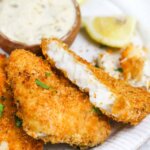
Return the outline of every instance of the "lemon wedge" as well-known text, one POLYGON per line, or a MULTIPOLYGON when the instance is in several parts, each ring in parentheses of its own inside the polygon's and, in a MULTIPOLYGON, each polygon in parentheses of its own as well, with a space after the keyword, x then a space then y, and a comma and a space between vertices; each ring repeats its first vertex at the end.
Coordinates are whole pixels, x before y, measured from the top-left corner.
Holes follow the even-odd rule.
POLYGON ((78 0, 76 1, 80 4, 84 4, 82 3, 86 0, 78 0))
POLYGON ((136 25, 136 22, 134 18, 130 17, 109 17, 97 17, 93 18, 84 18, 83 21, 83 28, 84 26, 86 30, 90 37, 97 42, 108 46, 120 48, 125 46, 129 44, 134 33, 136 25))

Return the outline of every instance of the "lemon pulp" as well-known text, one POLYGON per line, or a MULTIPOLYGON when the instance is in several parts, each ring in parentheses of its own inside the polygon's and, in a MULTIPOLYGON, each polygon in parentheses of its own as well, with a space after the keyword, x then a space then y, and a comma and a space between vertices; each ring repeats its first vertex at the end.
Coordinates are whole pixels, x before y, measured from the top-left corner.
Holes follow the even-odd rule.
POLYGON ((78 3, 81 4, 86 0, 77 0, 78 3))
POLYGON ((119 47, 119 48, 129 44, 134 33, 135 29, 136 22, 134 18, 130 17, 116 18, 118 17, 97 17, 93 18, 88 18, 84 19, 84 25, 87 31, 91 38, 97 42, 104 44, 108 46, 115 47, 119 47))

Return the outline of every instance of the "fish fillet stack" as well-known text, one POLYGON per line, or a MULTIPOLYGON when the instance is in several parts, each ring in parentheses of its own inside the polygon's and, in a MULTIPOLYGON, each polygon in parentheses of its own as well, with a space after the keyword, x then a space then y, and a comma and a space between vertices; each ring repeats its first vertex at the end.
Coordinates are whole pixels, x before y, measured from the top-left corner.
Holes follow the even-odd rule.
POLYGON ((52 70, 48 63, 31 53, 24 50, 15 50, 11 55, 9 59, 7 70, 8 78, 13 91, 14 95, 15 102, 18 108, 17 114, 23 121, 23 127, 27 134, 31 136, 36 139, 41 139, 45 142, 58 143, 65 143, 82 147, 91 147, 97 145, 101 143, 107 138, 110 133, 110 127, 108 119, 102 115, 98 116, 94 110, 92 105, 89 101, 88 95, 82 92, 74 85, 67 79, 62 75, 52 70))
POLYGON ((45 142, 57 143, 66 143, 73 146, 78 146, 81 148, 86 148, 95 146, 104 142, 108 138, 111 133, 111 126, 109 121, 113 120, 127 124, 135 125, 137 124, 150 113, 150 93, 141 88, 136 88, 131 86, 124 81, 118 80, 111 77, 101 69, 93 66, 78 56, 68 48, 66 44, 63 43, 59 40, 54 38, 52 39, 44 39, 41 45, 43 54, 46 59, 43 59, 25 50, 20 49, 13 51, 8 60, 6 69, 9 87, 10 85, 14 98, 14 103, 17 107, 17 111, 16 114, 22 121, 23 130, 30 136, 35 139, 39 139, 45 142))

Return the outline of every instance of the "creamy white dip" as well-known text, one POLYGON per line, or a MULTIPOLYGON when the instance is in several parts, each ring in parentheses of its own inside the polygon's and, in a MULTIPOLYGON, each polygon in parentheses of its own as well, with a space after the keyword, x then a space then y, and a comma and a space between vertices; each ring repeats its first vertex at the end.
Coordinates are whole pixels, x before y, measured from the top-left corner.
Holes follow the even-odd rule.
POLYGON ((76 17, 75 8, 73 3, 72 0, 3 0, 1 1, 0 2, 0 31, 10 39, 16 41, 28 44, 28 45, 39 44, 40 44, 41 40, 41 38, 45 37, 46 38, 55 37, 60 38, 67 34, 68 32, 72 27, 75 21, 76 17))

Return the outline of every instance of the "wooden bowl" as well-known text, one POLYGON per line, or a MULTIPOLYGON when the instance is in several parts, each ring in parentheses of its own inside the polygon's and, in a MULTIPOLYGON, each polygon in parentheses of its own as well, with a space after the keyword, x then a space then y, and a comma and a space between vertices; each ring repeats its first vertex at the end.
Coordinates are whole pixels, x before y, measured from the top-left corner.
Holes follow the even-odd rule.
MULTIPOLYGON (((5 35, 1 33, 0 34, 0 47, 5 51, 10 54, 13 50, 18 49, 25 49, 37 54, 41 54, 40 42, 38 45, 28 45, 24 43, 14 41, 10 39, 5 35)), ((78 33, 80 29, 81 21, 80 9, 78 3, 77 4, 76 0, 72 0, 73 3, 76 11, 76 18, 73 26, 72 27, 65 36, 62 37, 61 40, 70 46, 74 40, 78 33)))

